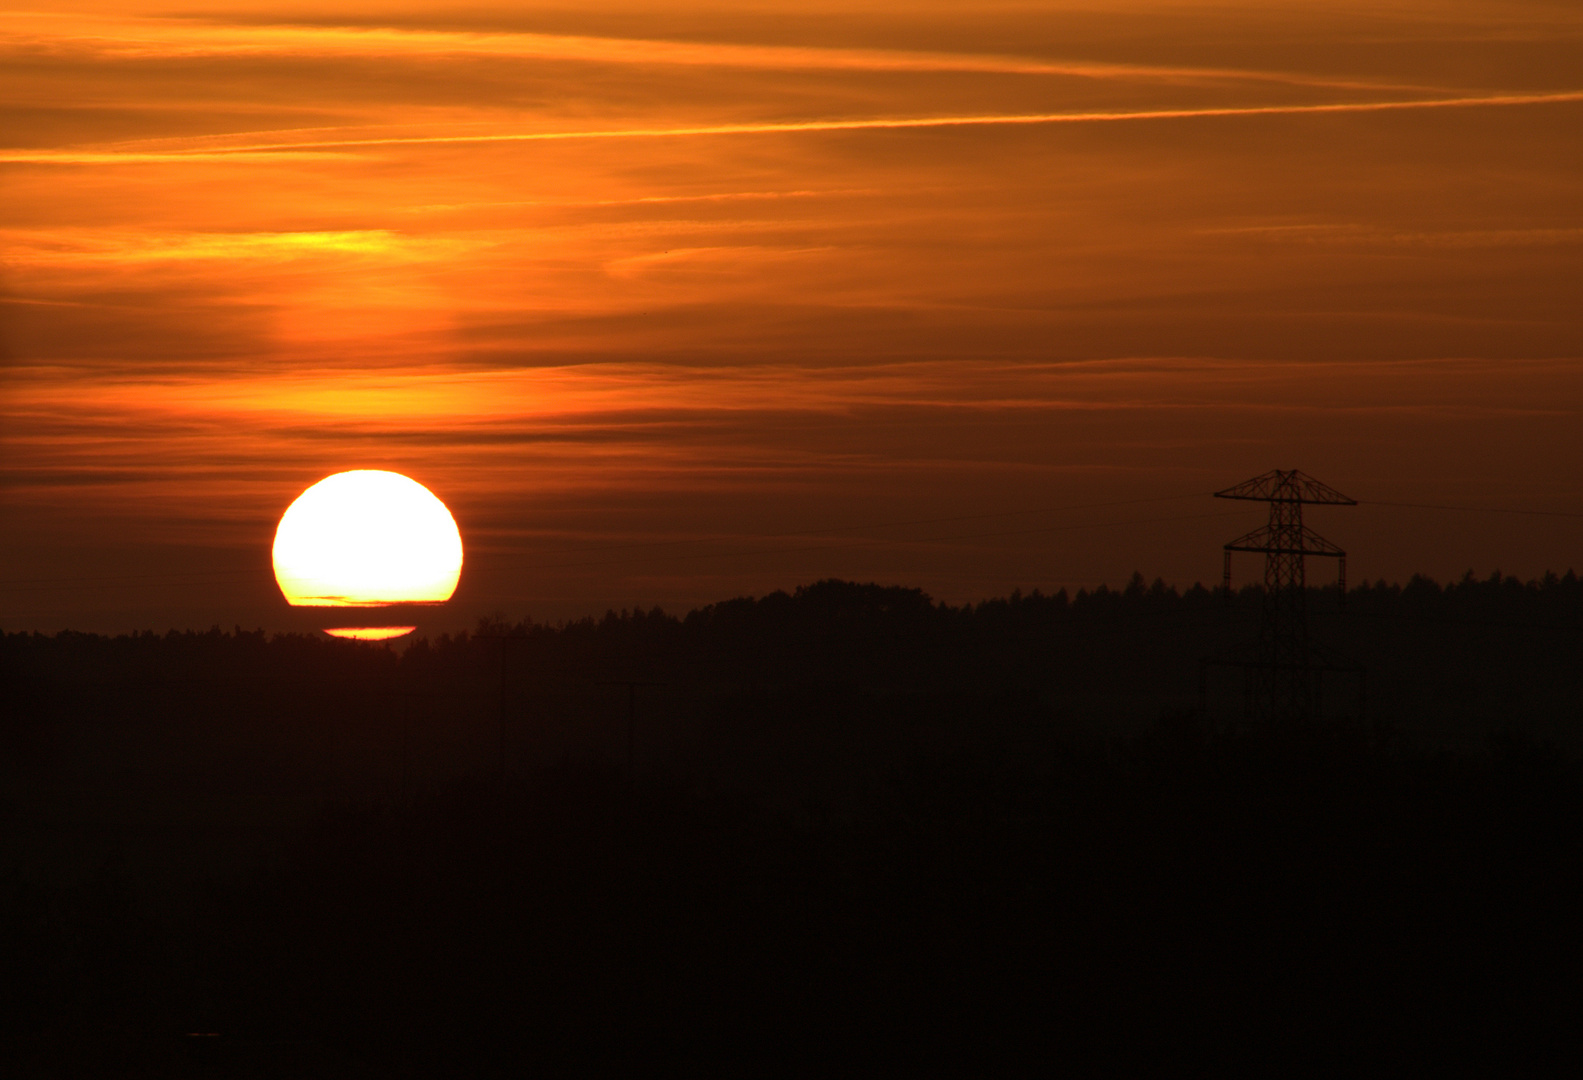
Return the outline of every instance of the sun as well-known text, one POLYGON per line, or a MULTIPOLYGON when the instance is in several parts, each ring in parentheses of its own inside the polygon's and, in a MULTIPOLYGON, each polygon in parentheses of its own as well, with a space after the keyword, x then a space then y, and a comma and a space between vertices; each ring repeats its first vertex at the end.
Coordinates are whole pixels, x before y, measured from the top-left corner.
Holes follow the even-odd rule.
MULTIPOLYGON (((447 507, 423 485, 399 473, 377 470, 355 470, 334 474, 309 487, 292 503, 280 520, 273 546, 274 575, 287 601, 293 606, 370 608, 396 604, 439 604, 449 599, 457 587, 464 557, 460 533, 447 507)), ((367 627, 329 631, 344 636, 371 638, 389 637, 411 628, 367 627)))

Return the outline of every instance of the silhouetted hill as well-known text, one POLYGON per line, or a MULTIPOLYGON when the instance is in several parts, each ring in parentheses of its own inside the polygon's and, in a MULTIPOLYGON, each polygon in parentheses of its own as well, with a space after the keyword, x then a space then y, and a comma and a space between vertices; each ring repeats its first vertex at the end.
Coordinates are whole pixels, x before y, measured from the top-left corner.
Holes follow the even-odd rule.
POLYGON ((558 626, 500 619, 403 649, 259 632, 4 636, 0 861, 0 1034, 8 1076, 515 1076, 522 1071, 889 1072, 907 1064, 981 1072, 1032 1053, 1058 1065, 1317 1060, 1514 1060, 1555 1046, 1580 1001, 1573 912, 1583 839, 1578 740, 1583 590, 1572 574, 1525 584, 1506 578, 1356 588, 1341 612, 1333 589, 1311 593, 1316 635, 1369 667, 1367 712, 1341 691, 1326 721, 1295 731, 1241 722, 1237 685, 1213 685, 1198 712, 1199 659, 1250 643, 1262 596, 1148 585, 946 606, 915 590, 832 581, 673 615, 632 610, 558 626))

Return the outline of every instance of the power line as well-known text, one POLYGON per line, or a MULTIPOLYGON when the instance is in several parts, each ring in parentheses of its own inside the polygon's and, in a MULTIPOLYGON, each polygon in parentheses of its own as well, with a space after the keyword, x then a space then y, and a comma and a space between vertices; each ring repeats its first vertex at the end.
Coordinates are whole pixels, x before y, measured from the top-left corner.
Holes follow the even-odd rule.
MULTIPOLYGON (((685 544, 784 539, 789 537, 830 535, 839 533, 1032 515, 1155 503, 1207 496, 1209 491, 1136 499, 1064 505, 829 527, 818 529, 756 534, 738 533, 660 541, 639 542, 607 547, 604 551, 624 551, 670 547, 685 544)), ((135 587, 139 584, 200 584, 206 581, 255 575, 259 571, 250 569, 88 577, 18 579, 0 582, 0 591, 42 591, 59 584, 78 588, 101 587, 135 587)), ((524 552, 484 552, 471 558, 471 562, 518 556, 524 552)), ((605 565, 618 560, 537 565, 546 569, 591 565, 605 565)), ((705 556, 690 554, 679 557, 688 558, 705 556)), ((919 542, 950 538, 930 538, 919 542)))
POLYGON ((255 569, 243 570, 222 570, 182 572, 178 571, 141 575, 119 575, 88 577, 80 576, 56 578, 31 578, 0 582, 0 589, 24 591, 26 586, 45 586, 55 584, 91 585, 98 583, 131 583, 144 581, 175 584, 200 583, 205 580, 232 577, 251 576, 259 572, 255 569))
POLYGON ((1491 507, 1439 504, 1430 504, 1381 500, 1360 499, 1356 501, 1361 505, 1430 509, 1482 513, 1493 513, 1576 518, 1583 518, 1583 512, 1501 507, 1491 507))
MULTIPOLYGON (((603 548, 607 551, 656 552, 648 557, 666 559, 726 558, 820 550, 842 550, 864 544, 934 543, 947 541, 1036 534, 1083 528, 1111 527, 1222 516, 1211 514, 1054 526, 1032 529, 918 538, 868 538, 852 544, 760 549, 750 551, 661 554, 658 549, 694 544, 825 536, 845 533, 1140 505, 1202 497, 1214 494, 1208 490, 1173 495, 878 522, 771 533, 735 533, 657 541, 636 542, 603 548)), ((0 591, 10 593, 70 589, 178 586, 256 576, 258 569, 244 569, 87 577, 35 578, 0 581, 0 591)), ((1583 512, 1408 502, 1364 499, 1359 505, 1466 512, 1583 518, 1583 512)), ((602 559, 557 563, 538 563, 538 569, 560 569, 619 564, 627 559, 602 559)), ((482 552, 468 560, 474 564, 524 555, 526 551, 482 552)))
MULTIPOLYGON (((605 551, 613 551, 737 540, 768 540, 802 536, 828 535, 837 533, 998 518, 1147 504, 1207 496, 1213 492, 1204 491, 1175 495, 1116 501, 1110 501, 938 517, 771 533, 748 534, 738 533, 660 541, 651 541, 606 547, 605 551)), ((514 552, 487 552, 475 557, 475 561, 518 554, 514 552)))
MULTIPOLYGON (((757 555, 843 550, 868 544, 888 544, 893 546, 905 543, 920 544, 960 540, 1041 534, 1090 528, 1112 527, 1238 516, 1236 512, 1220 512, 1167 516, 1119 521, 1084 523, 1026 529, 905 539, 866 538, 843 544, 832 545, 822 544, 728 552, 697 552, 651 556, 660 559, 675 559, 728 558, 757 555)), ((538 563, 538 569, 559 569, 623 564, 631 560, 621 559, 552 564, 538 563)))
MULTIPOLYGON (((1065 531, 1229 517, 1236 512, 1222 512, 1174 515, 1119 521, 1079 523, 1036 528, 913 538, 864 538, 841 544, 818 544, 721 552, 656 553, 623 558, 557 563, 537 563, 536 569, 546 570, 621 565, 646 558, 664 560, 723 559, 776 554, 788 554, 815 551, 840 551, 868 545, 924 544, 963 540, 1042 534, 1065 531)), ((117 582, 113 580, 63 586, 33 585, 8 588, 12 592, 41 591, 57 588, 106 588, 148 586, 164 584, 197 584, 193 581, 175 582, 139 579, 117 582)), ((814 535, 831 530, 819 530, 812 533, 782 535, 814 535)))

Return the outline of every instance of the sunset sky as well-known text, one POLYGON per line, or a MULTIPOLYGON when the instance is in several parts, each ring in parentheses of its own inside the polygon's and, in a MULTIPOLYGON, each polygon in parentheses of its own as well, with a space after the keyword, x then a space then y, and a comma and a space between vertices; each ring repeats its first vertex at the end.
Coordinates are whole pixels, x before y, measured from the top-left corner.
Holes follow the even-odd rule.
POLYGON ((342 469, 395 469, 423 483, 452 508, 468 550, 452 624, 491 610, 556 620, 637 604, 673 610, 834 576, 918 586, 953 604, 1022 589, 1122 584, 1135 569, 1183 586, 1219 578, 1221 543, 1262 523, 1262 508, 1206 495, 1273 468, 1300 468, 1365 504, 1312 511, 1309 524, 1348 551, 1352 579, 1583 570, 1583 16, 1578 4, 1496 0, 958 3, 771 0, 606 4, 196 3, 38 3, 0 18, 0 629, 122 630, 286 625, 269 553, 279 515, 310 484, 342 469))

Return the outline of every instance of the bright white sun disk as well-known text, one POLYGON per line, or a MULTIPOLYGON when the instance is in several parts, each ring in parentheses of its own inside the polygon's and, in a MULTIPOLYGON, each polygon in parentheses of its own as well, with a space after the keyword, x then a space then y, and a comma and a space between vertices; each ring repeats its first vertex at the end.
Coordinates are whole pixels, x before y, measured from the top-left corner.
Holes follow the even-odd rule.
POLYGON ((287 510, 279 523, 273 547, 274 576, 287 600, 293 606, 352 607, 444 602, 455 592, 464 558, 459 531, 447 507, 424 486, 397 473, 373 469, 337 473, 309 487, 287 510))

